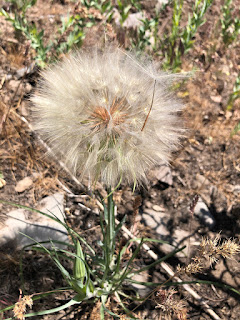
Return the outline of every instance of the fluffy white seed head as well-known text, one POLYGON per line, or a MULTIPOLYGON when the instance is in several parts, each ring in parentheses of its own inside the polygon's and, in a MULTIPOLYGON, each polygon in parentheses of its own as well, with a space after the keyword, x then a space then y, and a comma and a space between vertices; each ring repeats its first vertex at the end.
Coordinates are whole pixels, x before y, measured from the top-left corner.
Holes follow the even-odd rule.
POLYGON ((35 127, 43 138, 48 142, 55 153, 75 173, 84 176, 89 176, 92 182, 99 180, 108 186, 116 186, 121 180, 130 183, 140 183, 146 180, 146 173, 148 169, 159 163, 160 159, 168 162, 170 154, 176 147, 182 130, 176 113, 182 109, 182 105, 171 96, 169 87, 176 76, 155 71, 152 63, 148 61, 141 62, 131 55, 118 48, 109 47, 102 51, 95 49, 90 52, 79 52, 66 58, 54 66, 43 72, 38 91, 32 98, 35 121, 35 127))

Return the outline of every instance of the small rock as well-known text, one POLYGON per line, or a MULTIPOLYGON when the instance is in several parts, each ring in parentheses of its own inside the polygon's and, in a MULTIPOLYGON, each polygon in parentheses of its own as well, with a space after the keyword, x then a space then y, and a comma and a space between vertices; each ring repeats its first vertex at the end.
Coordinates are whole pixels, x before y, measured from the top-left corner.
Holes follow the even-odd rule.
POLYGON ((197 174, 195 180, 194 179, 195 184, 195 186, 194 184, 195 189, 200 188, 202 188, 203 184, 205 186, 209 186, 211 184, 209 180, 204 176, 199 174, 197 174))
POLYGON ((240 192, 240 185, 235 185, 234 188, 233 192, 237 194, 239 194, 240 192))
POLYGON ((204 144, 207 145, 211 145, 213 142, 213 138, 210 136, 204 140, 204 144))
POLYGON ((0 176, 0 189, 4 187, 6 185, 6 181, 2 178, 0 176))
MULTIPOLYGON (((131 283, 131 287, 138 293, 140 297, 144 298, 151 290, 150 288, 141 284, 133 283, 131 283)), ((140 282, 148 282, 149 280, 149 274, 146 272, 144 272, 140 274, 134 274, 132 278, 134 280, 140 282)))
POLYGON ((186 231, 179 228, 176 228, 173 235, 171 244, 179 248, 184 246, 185 244, 186 248, 185 247, 184 251, 177 253, 176 256, 181 257, 185 257, 186 259, 186 255, 184 253, 188 252, 189 254, 189 249, 192 249, 194 245, 199 244, 199 243, 194 236, 193 237, 189 231, 186 231))
POLYGON ((22 101, 21 105, 20 103, 20 108, 19 108, 21 115, 25 117, 29 115, 28 109, 26 107, 26 101, 22 101))
POLYGON ((42 199, 37 206, 37 209, 44 213, 45 213, 58 217, 62 222, 64 219, 64 209, 63 204, 64 200, 64 196, 63 194, 59 192, 60 193, 56 193, 50 196, 48 196, 42 199))
POLYGON ((152 206, 153 210, 154 210, 158 212, 163 212, 166 210, 164 208, 158 205, 154 205, 152 206))
POLYGON ((213 102, 220 103, 222 101, 222 97, 219 95, 215 96, 210 96, 210 97, 213 102))
MULTIPOLYGON (((137 12, 139 13, 130 13, 127 18, 123 23, 122 26, 129 29, 132 28, 132 29, 136 29, 143 24, 142 20, 146 17, 145 16, 142 12, 137 12)), ((118 10, 116 9, 114 9, 114 11, 113 18, 116 24, 116 25, 120 26, 121 20, 121 16, 118 10)))
POLYGON ((222 73, 227 75, 228 77, 230 74, 230 69, 228 65, 227 64, 223 64, 221 67, 221 71, 222 73))
POLYGON ((10 80, 8 84, 8 85, 13 92, 16 92, 16 90, 20 90, 18 91, 21 92, 23 88, 23 86, 20 80, 10 80))
POLYGON ((150 209, 145 209, 142 215, 143 219, 147 226, 148 226, 152 229, 157 233, 161 235, 166 235, 169 233, 166 227, 166 214, 161 212, 158 212, 154 210, 150 209))
POLYGON ((123 26, 124 27, 129 28, 127 29, 133 28, 131 29, 136 29, 142 25, 144 25, 143 24, 142 20, 146 17, 145 16, 143 12, 136 12, 138 13, 133 13, 128 15, 127 19, 124 21, 123 26))
POLYGON ((237 194, 240 193, 240 185, 235 185, 227 184, 225 187, 225 191, 227 191, 229 193, 233 193, 237 194))
POLYGON ((156 9, 160 10, 164 5, 168 4, 169 0, 157 0, 157 2, 156 9))
POLYGON ((26 93, 30 93, 32 89, 32 87, 30 83, 26 83, 25 86, 25 91, 26 93))
POLYGON ((151 202, 146 200, 145 202, 144 200, 144 206, 148 208, 152 208, 152 203, 151 202))
MULTIPOLYGON (((167 230, 167 225, 169 220, 169 216, 162 212, 158 212, 154 210, 150 209, 145 209, 142 215, 142 219, 144 224, 151 228, 155 233, 158 240, 168 241, 170 242, 172 238, 168 229, 167 230)), ((162 244, 160 249, 164 252, 168 253, 172 251, 173 247, 169 244, 162 244)))
POLYGON ((170 186, 172 186, 173 182, 172 173, 170 168, 166 163, 162 163, 152 170, 151 169, 148 175, 150 181, 151 180, 153 184, 153 185, 158 183, 159 181, 164 183, 170 186))
POLYGON ((204 201, 203 201, 201 197, 200 196, 194 210, 194 213, 206 226, 210 228, 210 229, 214 227, 215 223, 216 223, 214 218, 208 208, 204 201))
POLYGON ((225 115, 226 120, 230 120, 233 114, 233 112, 232 111, 226 110, 225 115))
POLYGON ((27 75, 28 74, 29 74, 33 73, 36 69, 36 64, 37 63, 33 62, 29 65, 31 66, 24 67, 18 70, 17 69, 16 76, 19 79, 27 75))
POLYGON ((74 210, 74 215, 76 216, 80 216, 81 212, 79 209, 75 209, 77 210, 74 210))
POLYGON ((224 188, 226 192, 231 193, 235 192, 234 191, 234 185, 228 184, 226 184, 224 188))
POLYGON ((30 187, 33 183, 33 181, 31 177, 25 177, 25 178, 17 182, 17 184, 15 188, 15 191, 19 192, 19 193, 23 192, 27 189, 30 188, 30 187))
POLYGON ((41 174, 37 172, 33 172, 32 175, 33 181, 34 181, 41 177, 41 174))
POLYGON ((132 212, 133 210, 133 203, 131 202, 126 202, 125 205, 126 210, 132 212))
MULTIPOLYGON (((12 211, 7 214, 8 218, 4 223, 3 228, 0 227, 0 246, 5 245, 20 249, 29 244, 31 244, 35 241, 39 242, 43 241, 56 240, 68 243, 68 235, 66 230, 63 225, 52 219, 37 212, 23 209, 18 209, 12 211), (32 240, 25 236, 25 235, 29 236, 32 240)), ((56 193, 41 200, 37 208, 42 212, 47 214, 52 217, 57 218, 62 222, 64 222, 64 212, 63 207, 64 195, 60 193, 56 193)), ((52 247, 51 243, 43 244, 48 248, 52 247)), ((56 246, 63 248, 66 246, 57 244, 56 246)))
POLYGON ((167 254, 177 248, 183 247, 185 244, 186 248, 183 250, 175 255, 180 258, 185 257, 185 253, 188 252, 188 247, 190 243, 190 249, 192 244, 196 242, 196 238, 192 237, 190 232, 175 228, 173 232, 169 231, 168 227, 171 217, 164 209, 160 207, 162 211, 157 211, 150 209, 145 209, 142 215, 142 219, 144 223, 154 231, 156 239, 165 241, 169 243, 160 244, 161 251, 167 254), (190 239, 192 241, 189 241, 189 237, 190 239))

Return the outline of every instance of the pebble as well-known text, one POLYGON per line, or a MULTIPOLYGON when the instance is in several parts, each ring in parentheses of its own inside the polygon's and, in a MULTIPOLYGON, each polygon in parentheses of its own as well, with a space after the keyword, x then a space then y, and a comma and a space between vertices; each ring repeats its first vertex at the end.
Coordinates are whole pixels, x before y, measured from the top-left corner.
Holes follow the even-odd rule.
POLYGON ((170 168, 167 164, 163 162, 157 166, 152 170, 149 171, 148 177, 152 183, 154 185, 160 182, 167 184, 168 186, 172 186, 173 184, 173 180, 172 173, 170 168))
MULTIPOLYGON (((134 283, 133 284, 132 282, 131 287, 138 292, 139 296, 143 298, 151 291, 150 287, 145 286, 140 284, 134 283)), ((141 282, 148 282, 149 280, 149 274, 146 272, 139 274, 134 274, 132 278, 133 280, 141 282)))
MULTIPOLYGON (((23 209, 15 209, 7 214, 7 219, 0 228, 0 247, 4 245, 16 248, 21 249, 27 245, 31 244, 35 241, 42 242, 40 241, 56 240, 68 243, 69 241, 67 232, 64 226, 50 218, 43 215, 37 212, 23 209), (30 238, 26 237, 25 235, 29 236, 30 238), (31 237, 34 241, 30 239, 31 237)), ((62 193, 56 193, 50 196, 44 198, 38 203, 37 209, 55 218, 57 217, 63 223, 65 217, 63 208, 64 196, 62 193)), ((48 248, 52 247, 51 243, 43 244, 48 248)), ((58 244, 58 247, 64 248, 67 246, 58 244)))
POLYGON ((74 214, 75 216, 79 216, 81 213, 82 212, 78 209, 76 209, 75 211, 74 209, 74 214))
POLYGON ((158 212, 160 212, 164 211, 164 208, 158 205, 154 205, 153 204, 152 209, 158 212))
POLYGON ((199 199, 196 205, 194 210, 194 214, 208 227, 211 229, 213 228, 216 222, 214 218, 204 201, 203 201, 201 197, 199 197, 199 199))
POLYGON ((18 88, 19 92, 21 92, 23 88, 23 84, 19 81, 21 80, 10 80, 8 84, 11 90, 14 92, 15 92, 18 88))
MULTIPOLYGON (((154 238, 159 240, 163 240, 169 242, 160 245, 160 250, 166 254, 172 251, 174 247, 179 247, 184 245, 188 246, 189 242, 188 240, 191 235, 189 231, 185 231, 177 228, 176 227, 172 233, 168 228, 168 225, 171 219, 170 215, 161 207, 159 206, 161 209, 161 211, 157 211, 150 209, 145 208, 142 217, 143 223, 149 227, 153 230, 155 234, 154 238)), ((180 258, 184 256, 184 252, 180 252, 175 255, 180 258)), ((191 242, 195 242, 197 240, 192 237, 191 242)), ((185 253, 188 251, 185 249, 185 253)))
POLYGON ((30 93, 32 90, 32 85, 28 83, 25 84, 25 89, 26 93, 30 93))
POLYGON ((30 188, 33 183, 33 181, 31 177, 26 177, 22 179, 23 180, 18 181, 15 187, 15 191, 20 193, 25 191, 26 189, 30 188))
POLYGON ((169 233, 168 228, 167 230, 167 225, 169 218, 169 216, 162 212, 158 212, 154 210, 150 209, 145 209, 142 216, 145 224, 148 226, 158 234, 162 236, 164 235, 168 235, 169 233))
POLYGON ((233 192, 237 194, 240 193, 240 185, 235 185, 234 187, 234 191, 233 192))
POLYGON ((150 208, 152 208, 152 203, 149 201, 144 201, 144 203, 145 207, 150 208))

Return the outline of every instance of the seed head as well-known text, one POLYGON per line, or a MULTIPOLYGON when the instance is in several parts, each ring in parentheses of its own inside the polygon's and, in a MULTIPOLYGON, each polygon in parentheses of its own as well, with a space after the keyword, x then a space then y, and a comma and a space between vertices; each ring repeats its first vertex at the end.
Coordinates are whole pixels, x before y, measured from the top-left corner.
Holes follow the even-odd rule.
POLYGON ((203 268, 203 258, 197 256, 192 258, 192 262, 191 262, 187 265, 183 267, 178 266, 177 268, 177 272, 180 274, 184 274, 184 273, 188 275, 189 277, 192 274, 201 273, 201 272, 203 268))
POLYGON ((33 303, 32 296, 27 295, 20 299, 15 305, 13 310, 14 314, 15 317, 20 320, 24 320, 25 318, 26 306, 32 308, 33 303))
POLYGON ((172 97, 169 90, 172 81, 176 80, 176 76, 163 73, 157 73, 152 63, 148 61, 139 61, 132 55, 124 52, 118 48, 109 47, 102 51, 95 49, 89 53, 81 51, 66 58, 61 62, 43 72, 38 91, 32 98, 35 118, 35 127, 43 138, 49 143, 56 156, 60 157, 75 174, 90 177, 92 182, 99 180, 108 186, 114 186, 122 180, 128 183, 142 183, 146 178, 146 173, 148 169, 159 163, 160 160, 168 162, 171 151, 175 150, 182 131, 180 127, 177 112, 182 109, 182 105, 172 97))
POLYGON ((187 318, 187 311, 185 303, 183 300, 177 300, 174 296, 177 292, 177 291, 173 289, 165 290, 161 289, 156 293, 155 300, 156 304, 155 309, 160 309, 162 314, 164 315, 166 320, 170 320, 173 319, 173 315, 176 315, 178 320, 186 320, 187 318))
POLYGON ((220 233, 212 240, 207 238, 203 238, 200 244, 200 248, 199 253, 200 256, 207 257, 211 265, 217 262, 218 262, 220 255, 224 258, 230 259, 234 259, 234 255, 238 254, 240 251, 240 246, 236 241, 235 239, 230 239, 226 240, 221 243, 220 242, 221 238, 220 233))

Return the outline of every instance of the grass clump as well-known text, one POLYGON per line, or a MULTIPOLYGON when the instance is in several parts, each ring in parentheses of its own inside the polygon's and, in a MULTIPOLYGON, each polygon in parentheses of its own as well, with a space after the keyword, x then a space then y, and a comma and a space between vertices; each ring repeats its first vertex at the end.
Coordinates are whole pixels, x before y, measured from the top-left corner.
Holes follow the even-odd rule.
POLYGON ((40 67, 44 67, 49 63, 56 61, 60 56, 61 54, 69 52, 74 47, 76 48, 81 46, 82 42, 85 37, 85 33, 84 28, 93 26, 93 20, 91 15, 81 15, 76 11, 71 14, 69 14, 61 19, 61 26, 58 28, 56 36, 46 42, 44 29, 39 30, 36 23, 33 21, 29 21, 26 15, 27 10, 36 4, 36 0, 26 0, 24 1, 12 1, 12 5, 9 6, 9 11, 7 11, 3 8, 1 8, 0 13, 6 20, 10 22, 14 28, 16 38, 20 41, 21 37, 22 37, 30 41, 30 45, 34 52, 34 58, 40 67))
POLYGON ((184 0, 174 0, 173 5, 172 27, 169 35, 165 37, 163 41, 161 41, 161 48, 164 55, 165 56, 164 67, 168 69, 169 68, 176 70, 181 66, 181 57, 186 54, 192 48, 194 44, 194 40, 195 36, 199 29, 206 21, 204 17, 207 11, 213 3, 213 0, 196 0, 194 5, 192 9, 192 14, 189 14, 187 23, 185 27, 181 26, 182 17, 184 0))
POLYGON ((230 95, 229 99, 228 100, 227 106, 227 110, 231 110, 233 107, 235 101, 240 98, 240 74, 239 74, 236 79, 233 89, 233 91, 230 95))
POLYGON ((240 33, 240 17, 238 16, 239 12, 239 8, 238 11, 234 6, 234 4, 232 0, 225 0, 223 5, 221 9, 222 13, 222 18, 220 19, 221 23, 222 35, 224 44, 227 46, 234 42, 237 38, 240 33), (235 12, 235 16, 234 18, 234 14, 235 12))

